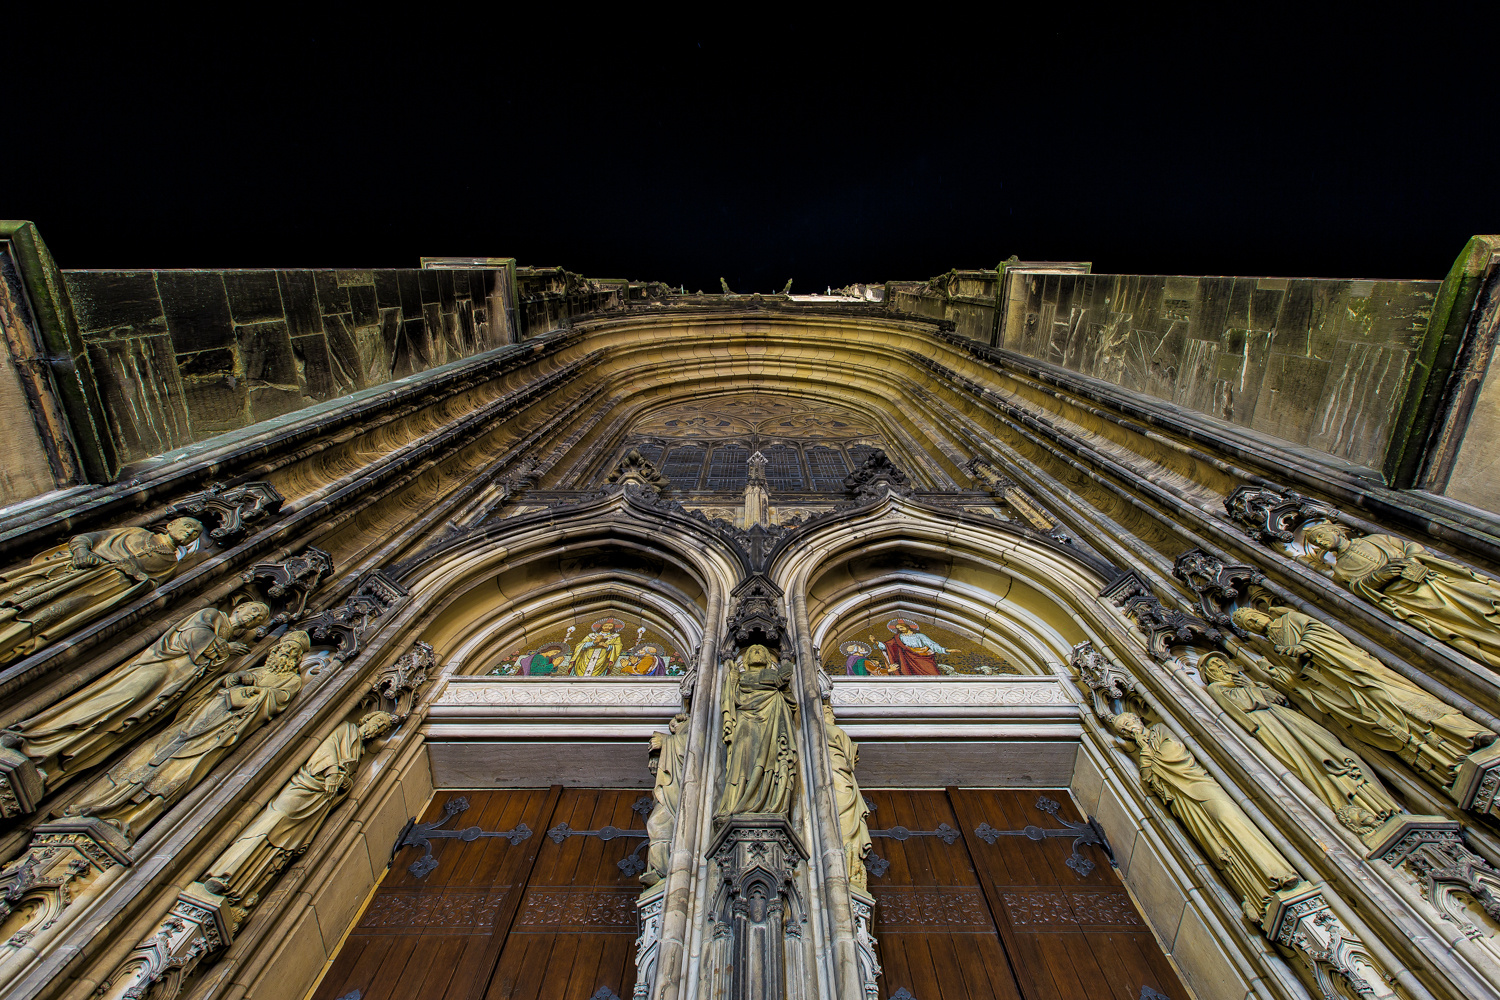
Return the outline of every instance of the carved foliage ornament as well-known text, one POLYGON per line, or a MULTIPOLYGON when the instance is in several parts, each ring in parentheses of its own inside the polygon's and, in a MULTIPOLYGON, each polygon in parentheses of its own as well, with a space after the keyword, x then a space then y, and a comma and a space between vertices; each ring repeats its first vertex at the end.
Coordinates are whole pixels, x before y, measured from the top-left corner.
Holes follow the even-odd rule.
POLYGON ((1292 541, 1296 529, 1306 522, 1318 520, 1336 520, 1339 512, 1333 505, 1304 496, 1294 491, 1266 486, 1247 485, 1237 488, 1224 502, 1228 516, 1250 535, 1265 544, 1292 541))
POLYGON ((913 492, 907 476, 891 462, 884 450, 877 449, 867 457, 861 467, 853 471, 843 480, 846 493, 860 502, 868 502, 879 498, 885 488, 895 495, 905 496, 913 492))
POLYGON ((1174 564, 1173 573, 1197 594, 1200 608, 1207 620, 1221 627, 1227 627, 1239 634, 1243 634, 1232 621, 1230 615, 1237 602, 1248 594, 1250 586, 1264 580, 1264 575, 1252 567, 1225 563, 1221 558, 1193 548, 1179 556, 1174 564))
POLYGON ((642 484, 660 494, 670 491, 670 482, 636 449, 632 448, 610 474, 607 478, 607 482, 624 484, 630 482, 642 484))
POLYGON ((191 516, 207 524, 216 524, 207 533, 219 545, 236 541, 249 531, 256 521, 278 514, 285 500, 269 482, 250 482, 230 487, 217 483, 209 485, 207 489, 178 500, 165 513, 164 520, 182 516, 191 516))
POLYGON ((316 643, 337 646, 333 659, 340 662, 349 662, 362 651, 365 639, 386 618, 409 599, 409 592, 380 570, 375 570, 363 579, 354 593, 340 605, 324 609, 303 620, 300 624, 316 643))
POLYGON ((276 612, 259 633, 262 637, 278 626, 296 622, 305 614, 308 598, 334 571, 335 565, 331 555, 323 550, 310 546, 302 552, 279 561, 256 564, 250 574, 250 582, 258 583, 269 602, 273 602, 276 612))

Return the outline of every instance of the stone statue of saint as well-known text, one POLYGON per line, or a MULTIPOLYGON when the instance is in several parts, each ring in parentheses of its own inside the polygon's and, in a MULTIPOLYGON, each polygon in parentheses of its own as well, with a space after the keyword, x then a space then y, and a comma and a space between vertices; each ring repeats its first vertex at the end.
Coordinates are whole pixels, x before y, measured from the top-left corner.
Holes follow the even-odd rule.
POLYGON ((1442 787, 1452 783, 1458 763, 1473 751, 1493 741, 1494 734, 1427 693, 1357 647, 1332 628, 1300 612, 1277 607, 1267 612, 1243 608, 1233 612, 1233 621, 1248 632, 1265 636, 1274 646, 1275 652, 1295 665, 1294 670, 1277 669, 1276 681, 1360 742, 1395 754, 1442 787))
POLYGON ((145 593, 174 575, 178 564, 178 547, 190 544, 202 534, 202 524, 191 517, 171 520, 162 534, 138 526, 74 535, 67 544, 48 549, 27 563, 0 576, 0 665, 28 656, 106 612, 145 593))
POLYGON ((94 781, 77 801, 66 808, 65 814, 97 817, 119 828, 131 841, 204 778, 241 741, 284 710, 304 684, 297 667, 311 644, 307 632, 289 632, 273 648, 262 667, 230 674, 180 708, 175 719, 159 736, 136 747, 125 759, 94 781))
POLYGON ((792 670, 790 663, 778 666, 764 645, 753 645, 744 650, 742 667, 731 667, 725 680, 722 701, 723 739, 727 747, 725 781, 715 820, 720 821, 734 815, 754 813, 789 816, 796 784, 797 754, 794 732, 794 697, 790 689, 792 670))
POLYGON ((324 739, 272 801, 209 868, 203 885, 210 891, 233 899, 246 909, 254 906, 267 883, 279 873, 290 858, 306 849, 327 816, 353 786, 353 779, 367 741, 387 734, 399 720, 390 713, 378 711, 367 714, 357 722, 344 721, 324 739))
POLYGON ((1360 596, 1400 620, 1471 657, 1494 667, 1500 667, 1500 584, 1415 544, 1389 535, 1373 534, 1350 540, 1343 528, 1330 523, 1320 523, 1308 529, 1303 537, 1311 548, 1335 554, 1334 578, 1360 596))
POLYGON ((266 604, 245 601, 227 615, 214 608, 201 609, 181 619, 146 650, 42 712, 22 722, 0 739, 15 746, 35 763, 50 788, 107 758, 140 728, 184 696, 191 685, 235 656, 249 652, 249 647, 233 639, 237 636, 266 622, 270 615, 266 604))
POLYGON ((1139 757, 1141 784, 1165 803, 1242 899, 1245 915, 1258 922, 1274 892, 1298 884, 1301 878, 1215 780, 1198 763, 1184 745, 1162 723, 1147 727, 1139 717, 1129 712, 1111 717, 1111 727, 1139 757))
POLYGON ((1388 817, 1404 811, 1354 753, 1347 748, 1334 735, 1289 705, 1284 694, 1245 675, 1237 666, 1221 654, 1210 654, 1199 666, 1208 680, 1207 691, 1231 719, 1251 734, 1287 769, 1336 812, 1339 822, 1359 835, 1369 833, 1388 817))
POLYGON ((641 882, 647 886, 654 885, 666 876, 669 868, 671 841, 680 807, 684 763, 688 737, 687 726, 689 716, 679 713, 670 721, 668 733, 654 732, 651 737, 651 747, 655 761, 655 781, 652 792, 654 805, 646 820, 649 842, 646 868, 640 875, 641 882))
POLYGON ((833 788, 839 819, 840 835, 844 850, 849 882, 855 889, 866 890, 867 874, 863 859, 873 849, 866 818, 869 811, 855 775, 858 758, 858 747, 836 723, 832 707, 825 702, 823 706, 823 721, 833 769, 833 788))

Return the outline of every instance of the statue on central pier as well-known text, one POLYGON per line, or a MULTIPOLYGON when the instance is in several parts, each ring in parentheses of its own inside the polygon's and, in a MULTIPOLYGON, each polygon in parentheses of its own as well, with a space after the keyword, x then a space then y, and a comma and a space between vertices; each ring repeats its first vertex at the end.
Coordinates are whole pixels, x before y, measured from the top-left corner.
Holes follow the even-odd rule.
POLYGON ((795 737, 795 699, 791 690, 792 668, 790 664, 777 664, 768 647, 754 644, 745 650, 741 662, 731 667, 724 684, 721 704, 724 742, 727 748, 724 786, 715 818, 717 824, 732 816, 744 814, 773 814, 789 816, 795 790, 798 761, 795 737))

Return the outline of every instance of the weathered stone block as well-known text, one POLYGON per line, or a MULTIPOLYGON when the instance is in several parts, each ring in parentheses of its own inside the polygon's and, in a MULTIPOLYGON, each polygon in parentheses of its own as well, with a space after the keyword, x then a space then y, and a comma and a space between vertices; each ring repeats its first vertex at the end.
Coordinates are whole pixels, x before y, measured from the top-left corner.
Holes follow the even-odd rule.
POLYGON ((284 319, 284 311, 276 272, 267 270, 253 271, 229 271, 224 273, 224 281, 232 318, 237 323, 244 324, 284 319))
POLYGON ((164 324, 152 322, 162 320, 164 315, 153 271, 73 271, 64 275, 80 330, 84 333, 121 327, 164 329, 164 324))
POLYGON ((312 272, 303 270, 278 271, 278 278, 289 331, 293 338, 322 333, 322 324, 316 289, 312 272))
POLYGON ((232 346, 234 340, 227 297, 221 273, 207 271, 159 271, 155 279, 170 333, 177 353, 187 353, 232 346))

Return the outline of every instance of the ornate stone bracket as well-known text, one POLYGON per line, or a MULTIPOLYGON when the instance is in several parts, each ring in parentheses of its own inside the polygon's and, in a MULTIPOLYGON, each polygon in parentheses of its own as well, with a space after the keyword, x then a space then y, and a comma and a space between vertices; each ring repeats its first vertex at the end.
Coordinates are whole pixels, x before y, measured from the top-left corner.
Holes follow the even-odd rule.
POLYGON ((1124 701, 1129 695, 1133 686, 1132 678, 1094 647, 1091 642, 1085 641, 1074 646, 1070 658, 1070 665, 1079 672, 1080 678, 1091 691, 1095 714, 1102 718, 1109 718, 1125 710, 1124 701))
POLYGON ((651 1000, 656 985, 664 911, 666 884, 664 879, 643 892, 637 899, 638 921, 638 936, 636 942, 636 983, 631 1000, 651 1000))
POLYGON ((1294 491, 1271 487, 1246 485, 1236 489, 1224 502, 1228 517, 1252 537, 1268 545, 1278 542, 1292 542, 1296 529, 1307 522, 1322 520, 1336 520, 1340 512, 1333 505, 1304 496, 1294 491))
POLYGON ((1198 596, 1199 606, 1207 620, 1222 628, 1227 628, 1242 636, 1246 634, 1233 623, 1230 616, 1238 601, 1249 595, 1249 588, 1265 579, 1263 574, 1251 567, 1224 563, 1222 559, 1195 548, 1180 555, 1174 563, 1173 575, 1182 580, 1198 596))
POLYGON ((335 564, 330 554, 315 547, 309 547, 302 552, 280 561, 257 564, 245 578, 246 583, 256 582, 276 614, 257 632, 262 638, 280 625, 294 623, 304 616, 309 595, 334 572, 335 564))
POLYGON ((433 646, 423 641, 417 641, 409 650, 380 673, 361 705, 366 709, 377 709, 388 712, 402 719, 408 716, 430 674, 437 666, 433 646))
POLYGON ((182 983, 205 957, 230 943, 232 939, 232 921, 226 919, 227 901, 194 882, 182 892, 155 934, 138 945, 115 973, 101 983, 94 996, 100 1000, 135 1000, 150 995, 153 1000, 169 1000, 180 993, 182 983))
POLYGON ((764 645, 773 650, 780 650, 781 640, 787 629, 786 619, 779 609, 782 590, 764 576, 757 574, 740 585, 731 595, 735 603, 726 625, 726 638, 728 646, 741 649, 757 644, 764 645))
POLYGON ((208 535, 219 545, 236 541, 249 531, 255 522, 278 513, 285 500, 269 482, 250 482, 231 487, 211 483, 206 490, 185 497, 172 504, 167 510, 163 520, 184 516, 194 517, 208 525, 212 523, 218 526, 208 529, 208 535))
POLYGON ((38 825, 26 852, 0 872, 0 964, 28 946, 34 937, 52 927, 70 905, 87 896, 89 888, 106 872, 120 865, 130 866, 129 843, 117 829, 97 819, 68 819, 38 825))
POLYGON ((1268 905, 1263 920, 1264 933, 1271 941, 1291 951, 1326 1000, 1341 1000, 1351 994, 1371 1000, 1395 1000, 1399 997, 1365 947, 1339 920, 1316 887, 1304 885, 1277 892, 1268 905))
POLYGON ((879 994, 878 979, 883 972, 877 956, 876 942, 873 932, 875 901, 873 897, 851 887, 850 897, 856 947, 856 956, 864 1000, 878 1000, 879 994))
POLYGON ((1423 816, 1402 813, 1392 817, 1379 828, 1363 838, 1371 850, 1371 858, 1404 869, 1419 881, 1428 900, 1443 915, 1461 926, 1472 938, 1484 933, 1464 916, 1464 906, 1448 897, 1455 891, 1467 893, 1492 920, 1500 921, 1500 873, 1469 848, 1464 840, 1461 825, 1438 816, 1423 816))
POLYGON ((774 814, 742 814, 729 817, 720 828, 708 853, 721 879, 716 908, 719 920, 730 928, 732 954, 729 997, 733 1000, 782 1000, 788 993, 784 918, 789 907, 796 908, 793 872, 809 856, 785 816, 774 814))
POLYGON ((300 624, 316 643, 337 646, 333 659, 339 662, 349 662, 362 651, 365 637, 373 632, 378 624, 410 599, 409 592, 380 570, 374 570, 363 579, 353 594, 337 607, 327 608, 304 619, 300 624))

